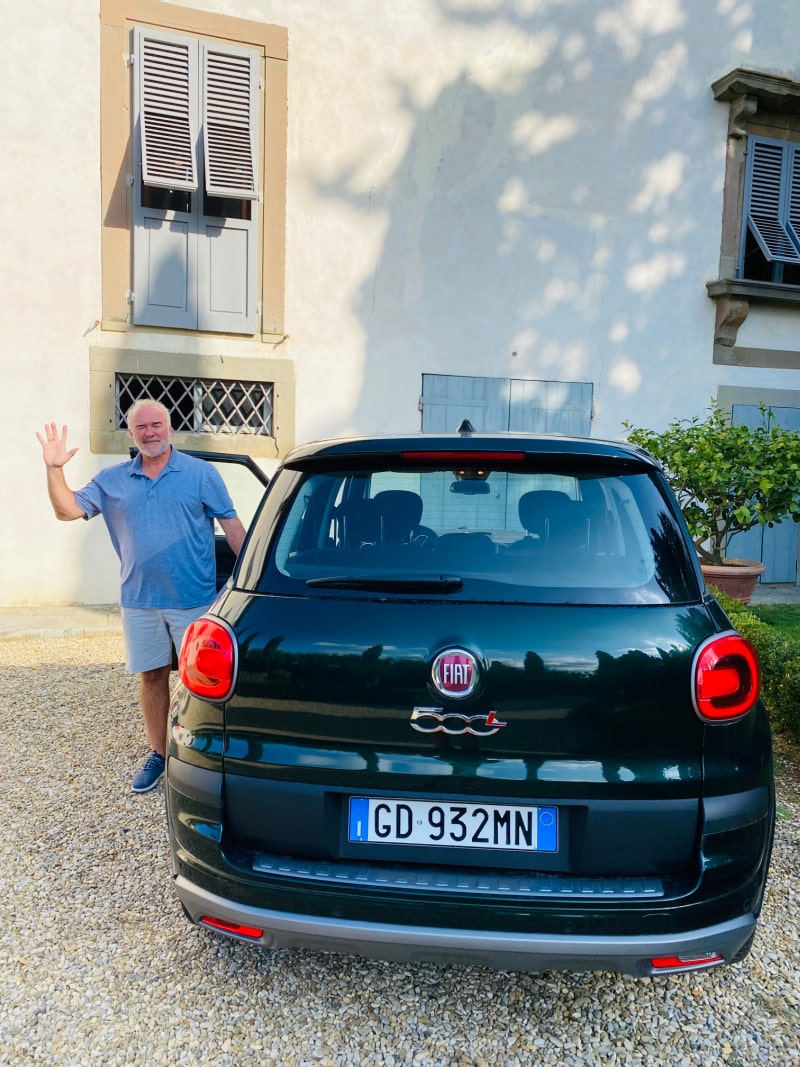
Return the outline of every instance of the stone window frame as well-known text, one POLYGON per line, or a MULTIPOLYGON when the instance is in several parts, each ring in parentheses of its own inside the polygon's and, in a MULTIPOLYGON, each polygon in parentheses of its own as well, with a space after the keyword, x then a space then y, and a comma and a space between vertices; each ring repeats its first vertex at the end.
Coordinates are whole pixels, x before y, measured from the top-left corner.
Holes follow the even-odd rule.
POLYGON ((117 373, 140 372, 180 377, 230 378, 265 382, 273 391, 273 436, 199 433, 174 435, 176 446, 221 452, 244 452, 256 458, 279 459, 295 445, 295 370, 293 360, 279 355, 278 349, 287 338, 284 321, 288 104, 288 29, 157 0, 100 0, 100 91, 102 320, 98 323, 103 343, 89 347, 90 450, 95 454, 128 454, 130 439, 126 431, 116 428, 113 385, 117 373), (257 48, 263 57, 262 118, 263 169, 262 178, 263 202, 259 249, 260 332, 249 337, 132 324, 128 296, 132 285, 133 177, 131 41, 135 25, 207 38, 217 38, 257 48), (271 348, 267 357, 253 354, 260 343, 271 348), (176 351, 174 338, 183 338, 176 351))
POLYGON ((714 360, 715 364, 770 366, 782 365, 800 366, 800 353, 783 353, 761 354, 757 351, 734 355, 738 330, 747 317, 753 304, 800 308, 800 287, 765 281, 746 280, 737 277, 741 248, 745 188, 747 139, 750 134, 800 143, 800 83, 782 76, 737 67, 716 81, 711 86, 715 100, 729 105, 719 278, 707 284, 707 293, 716 305, 714 360))
POLYGON ((90 366, 90 450, 96 454, 128 454, 130 439, 127 429, 118 428, 116 413, 116 376, 119 372, 180 378, 231 379, 262 382, 272 390, 273 435, 236 433, 176 432, 172 437, 177 447, 233 454, 245 453, 255 458, 279 459, 295 446, 295 388, 294 365, 290 360, 238 356, 234 359, 216 354, 190 355, 165 351, 146 351, 140 348, 110 348, 94 346, 89 348, 90 366))
POLYGON ((150 329, 132 326, 128 296, 132 289, 133 169, 131 70, 124 58, 130 53, 132 27, 142 25, 168 32, 185 33, 249 45, 263 53, 263 199, 260 229, 263 245, 259 250, 260 265, 261 341, 274 344, 284 338, 286 174, 287 163, 288 31, 283 27, 200 11, 157 0, 101 0, 100 53, 101 69, 102 323, 103 330, 128 331, 150 329))

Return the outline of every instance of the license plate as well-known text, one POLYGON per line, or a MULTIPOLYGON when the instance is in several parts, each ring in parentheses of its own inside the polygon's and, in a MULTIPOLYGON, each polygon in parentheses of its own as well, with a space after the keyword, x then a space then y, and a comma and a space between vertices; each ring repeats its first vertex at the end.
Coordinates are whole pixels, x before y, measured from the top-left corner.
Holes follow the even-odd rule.
POLYGON ((556 852, 558 847, 558 820, 556 807, 544 807, 424 801, 403 799, 350 797, 348 835, 350 842, 438 846, 536 852, 556 852))

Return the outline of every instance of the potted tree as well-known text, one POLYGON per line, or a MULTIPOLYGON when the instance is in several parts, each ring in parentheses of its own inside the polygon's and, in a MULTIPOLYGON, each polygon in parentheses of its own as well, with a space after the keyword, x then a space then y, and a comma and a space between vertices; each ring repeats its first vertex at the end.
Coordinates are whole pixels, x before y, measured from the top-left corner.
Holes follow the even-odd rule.
POLYGON ((674 420, 661 432, 634 427, 629 423, 624 424, 629 440, 650 452, 661 464, 682 511, 707 581, 747 604, 764 567, 759 561, 735 559, 726 556, 731 537, 759 525, 771 527, 787 519, 800 523, 800 434, 776 426, 772 410, 761 404, 761 423, 755 427, 733 424, 729 416, 712 400, 707 417, 674 420))

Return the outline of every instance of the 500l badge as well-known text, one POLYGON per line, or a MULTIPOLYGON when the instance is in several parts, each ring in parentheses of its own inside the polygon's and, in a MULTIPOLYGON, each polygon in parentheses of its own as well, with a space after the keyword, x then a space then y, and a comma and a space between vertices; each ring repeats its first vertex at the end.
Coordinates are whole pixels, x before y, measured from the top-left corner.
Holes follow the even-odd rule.
POLYGON ((508 724, 499 720, 495 711, 469 716, 462 713, 451 712, 445 713, 441 707, 414 707, 410 721, 412 728, 419 732, 428 734, 440 732, 450 735, 470 734, 481 737, 490 737, 508 724))

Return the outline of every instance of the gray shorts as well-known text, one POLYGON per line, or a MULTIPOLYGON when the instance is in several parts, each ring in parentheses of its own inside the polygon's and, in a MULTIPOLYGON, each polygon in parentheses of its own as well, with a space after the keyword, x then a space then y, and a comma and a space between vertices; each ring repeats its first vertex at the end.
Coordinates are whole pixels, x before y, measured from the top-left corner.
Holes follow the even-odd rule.
POLYGON ((156 609, 120 608, 124 636, 127 670, 132 673, 140 673, 172 664, 173 650, 179 651, 184 632, 190 624, 207 610, 208 604, 196 608, 175 610, 169 609, 156 609))

